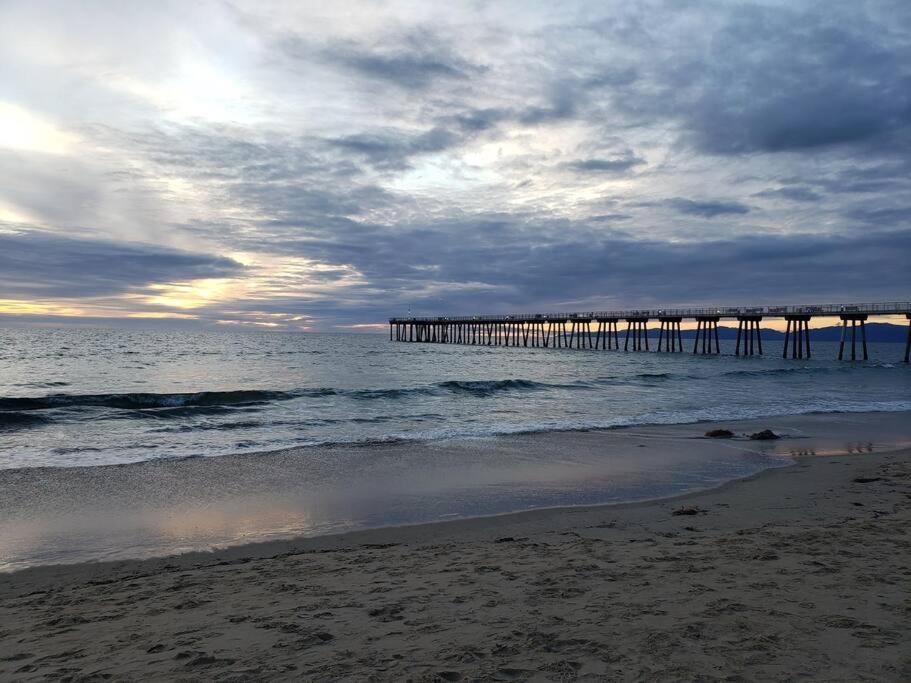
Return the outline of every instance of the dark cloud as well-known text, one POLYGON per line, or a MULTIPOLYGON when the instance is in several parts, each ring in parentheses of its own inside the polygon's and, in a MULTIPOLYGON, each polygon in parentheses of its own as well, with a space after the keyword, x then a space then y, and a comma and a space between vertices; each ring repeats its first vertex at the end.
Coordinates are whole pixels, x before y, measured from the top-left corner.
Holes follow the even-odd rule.
POLYGON ((235 277, 243 274, 243 266, 229 258, 153 246, 96 239, 76 239, 49 233, 29 231, 13 233, 0 233, 0 290, 6 298, 71 298, 109 296, 152 284, 207 278, 235 277))
POLYGON ((451 115, 444 117, 444 121, 450 122, 463 130, 471 132, 478 132, 488 130, 494 127, 502 121, 514 118, 514 114, 508 110, 493 108, 484 108, 482 109, 469 109, 462 113, 451 115))
POLYGON ((517 111, 514 115, 517 121, 526 125, 535 125, 549 123, 575 117, 578 113, 581 98, 581 94, 570 80, 554 86, 549 94, 548 103, 544 106, 531 106, 517 111))
MULTIPOLYGON (((878 193, 895 196, 911 192, 911 155, 907 155, 906 158, 895 161, 889 160, 883 163, 865 164, 851 163, 847 168, 839 170, 824 177, 811 180, 819 187, 829 193, 846 194, 871 194, 878 193)), ((863 157, 868 157, 867 152, 862 152, 863 157)))
POLYGON ((431 226, 394 230, 384 226, 372 226, 356 239, 339 238, 288 242, 274 246, 295 253, 305 252, 322 261, 351 263, 370 283, 346 291, 343 298, 332 301, 270 300, 268 310, 299 313, 350 322, 402 314, 409 305, 416 314, 498 312, 619 306, 704 304, 708 301, 733 304, 822 299, 891 300, 908 287, 904 264, 911 253, 911 229, 838 238, 827 234, 759 235, 704 241, 664 241, 637 239, 626 232, 601 229, 580 240, 580 227, 562 222, 533 224, 496 217, 468 222, 447 221, 431 226), (877 278, 856 264, 877 263, 877 278), (383 291, 383 306, 378 306, 370 292, 376 289, 383 291), (523 241, 530 231, 542 236, 531 245, 523 241), (724 282, 723 288, 706 290, 706 282, 724 282))
POLYGON ((622 173, 636 166, 645 164, 645 160, 641 158, 633 156, 622 156, 624 157, 606 158, 590 158, 567 163, 567 167, 575 171, 583 173, 622 173))
POLYGON ((848 212, 848 216, 857 222, 889 228, 911 226, 911 206, 890 207, 877 206, 869 207, 860 207, 853 209, 848 212))
POLYGON ((787 186, 783 187, 765 190, 754 194, 753 196, 769 198, 778 198, 801 202, 814 202, 818 201, 822 198, 820 194, 807 187, 799 186, 787 186))
POLYGON ((155 163, 157 173, 182 177, 206 184, 227 203, 243 206, 246 211, 264 217, 240 230, 225 231, 225 222, 197 222, 188 226, 195 232, 205 231, 210 237, 228 241, 265 234, 273 230, 344 229, 351 224, 348 216, 384 209, 395 201, 392 195, 364 176, 364 171, 354 160, 355 155, 373 157, 377 166, 391 167, 407 163, 408 156, 433 145, 434 135, 407 136, 400 133, 329 143, 320 139, 289 140, 269 135, 244 136, 244 131, 229 129, 202 132, 189 126, 149 131, 140 136, 130 136, 123 142, 155 163))
POLYGON ((667 204, 679 213, 707 218, 712 218, 727 215, 741 215, 749 213, 750 207, 742 203, 731 201, 705 200, 694 200, 680 197, 667 200, 667 204))
MULTIPOLYGON (((645 122, 656 117, 679 120, 685 129, 684 139, 705 153, 729 155, 810 150, 838 145, 868 143, 885 150, 897 144, 907 150, 911 113, 911 47, 907 25, 879 26, 872 22, 866 3, 844 3, 801 5, 790 6, 728 5, 715 17, 722 25, 704 39, 681 45, 664 61, 652 62, 653 78, 618 91, 615 102, 621 109, 645 122)), ((696 3, 687 8, 695 17, 706 9, 696 3)))
POLYGON ((427 88, 436 81, 454 79, 466 79, 479 70, 463 60, 450 56, 445 56, 433 50, 432 46, 426 46, 421 51, 402 51, 389 53, 364 51, 353 47, 336 47, 324 52, 327 58, 357 72, 364 77, 384 81, 409 90, 418 90, 427 88))
POLYGON ((328 46, 319 47, 314 40, 296 33, 282 34, 276 42, 282 53, 293 61, 308 64, 323 62, 355 74, 367 81, 374 81, 395 86, 408 91, 422 91, 438 83, 442 84, 466 80, 484 71, 484 67, 477 65, 458 55, 449 43, 435 32, 426 28, 415 28, 405 31, 385 31, 381 41, 371 40, 362 42, 349 39, 332 41, 328 46))
POLYGON ((497 108, 493 107, 481 108, 465 107, 461 112, 454 114, 447 113, 439 118, 445 125, 453 125, 466 132, 477 133, 494 129, 499 124, 506 122, 518 123, 527 126, 534 126, 558 122, 575 118, 579 113, 580 104, 584 101, 584 96, 576 84, 569 82, 550 88, 544 98, 545 104, 508 108, 497 108))
POLYGON ((458 144, 462 139, 447 129, 437 127, 417 135, 413 135, 396 131, 385 131, 378 133, 362 133, 329 140, 329 144, 341 150, 365 157, 374 167, 382 169, 393 169, 400 170, 408 167, 408 159, 413 156, 442 151, 458 144))

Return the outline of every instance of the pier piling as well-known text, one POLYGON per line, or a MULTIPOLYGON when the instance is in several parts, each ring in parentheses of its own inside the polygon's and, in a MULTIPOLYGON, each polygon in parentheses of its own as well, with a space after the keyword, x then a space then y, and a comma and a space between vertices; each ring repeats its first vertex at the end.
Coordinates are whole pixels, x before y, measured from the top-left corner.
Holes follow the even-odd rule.
POLYGON ((632 335, 633 347, 633 351, 649 350, 649 345, 647 333, 647 326, 648 318, 639 316, 626 318, 628 325, 624 347, 624 351, 629 350, 629 343, 632 335))
POLYGON ((682 352, 683 348, 680 324, 683 318, 679 316, 673 316, 671 317, 663 316, 658 318, 660 323, 657 351, 674 352, 682 352))
POLYGON ((838 360, 843 360, 846 334, 849 321, 851 324, 851 360, 854 361, 857 357, 856 343, 857 339, 857 327, 859 326, 861 332, 863 360, 868 360, 868 354, 865 330, 865 323, 869 316, 862 314, 847 314, 840 316, 842 323, 842 328, 840 340, 838 360))
POLYGON ((753 356, 755 352, 762 356, 762 343, 760 329, 761 316, 739 316, 737 338, 735 348, 735 355, 741 355, 741 340, 743 343, 743 355, 753 356))
POLYGON ((911 312, 906 317, 908 318, 909 324, 906 345, 905 351, 904 362, 907 363, 911 362, 911 312))
POLYGON ((607 349, 619 350, 619 345, 618 318, 597 318, 598 326, 598 335, 595 347, 597 349, 599 340, 602 349, 609 350, 607 349))
POLYGON ((811 315, 786 315, 787 326, 783 350, 783 358, 787 358, 788 350, 790 340, 791 348, 791 355, 792 359, 811 358, 809 332, 808 325, 811 315))
POLYGON ((700 341, 701 343, 701 354, 720 354, 720 347, 718 329, 718 323, 721 317, 716 315, 714 316, 696 316, 697 324, 697 328, 694 343, 693 354, 700 353, 700 341), (714 353, 712 350, 712 341, 714 340, 715 348, 714 353))

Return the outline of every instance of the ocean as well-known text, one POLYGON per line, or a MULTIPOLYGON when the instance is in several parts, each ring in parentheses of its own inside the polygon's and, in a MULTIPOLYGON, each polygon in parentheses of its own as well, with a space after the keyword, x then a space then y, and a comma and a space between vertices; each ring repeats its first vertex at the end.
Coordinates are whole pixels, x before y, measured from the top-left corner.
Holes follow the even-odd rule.
POLYGON ((782 360, 780 342, 766 342, 766 357, 733 357, 731 343, 723 342, 722 356, 396 343, 374 334, 290 334, 273 332, 110 330, 80 328, 0 329, 0 571, 47 564, 162 556, 257 542, 377 527, 486 516, 540 508, 624 502, 673 496, 792 463, 795 455, 889 450, 911 444, 911 369, 898 361, 904 349, 898 344, 872 344, 869 362, 836 362, 836 344, 816 343, 812 360, 782 360), (740 436, 729 440, 704 439, 702 421, 720 421, 740 436), (776 442, 752 442, 743 435, 768 427, 789 437, 776 442))
POLYGON ((732 343, 724 341, 721 356, 609 351, 457 346, 391 342, 385 335, 208 331, 204 332, 69 328, 0 329, 0 468, 64 467, 120 464, 155 459, 256 453, 324 444, 363 443, 487 436, 497 434, 678 423, 821 412, 903 411, 911 409, 911 368, 899 361, 903 351, 898 344, 873 344, 868 362, 837 362, 835 343, 814 343, 812 360, 781 359, 781 342, 767 342, 765 357, 734 357, 732 343))

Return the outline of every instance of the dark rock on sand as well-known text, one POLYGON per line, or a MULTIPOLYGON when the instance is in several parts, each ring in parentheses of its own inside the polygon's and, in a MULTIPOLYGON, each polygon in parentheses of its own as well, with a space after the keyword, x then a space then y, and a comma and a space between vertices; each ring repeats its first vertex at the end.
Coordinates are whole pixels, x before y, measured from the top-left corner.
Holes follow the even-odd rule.
POLYGON ((773 440, 781 438, 781 437, 770 430, 766 429, 749 435, 751 440, 773 440))
POLYGON ((705 436, 711 438, 730 438, 734 436, 734 434, 732 431, 725 429, 714 429, 705 433, 705 436))
POLYGON ((693 515, 701 514, 704 511, 697 507, 682 507, 673 511, 672 514, 676 516, 693 515))

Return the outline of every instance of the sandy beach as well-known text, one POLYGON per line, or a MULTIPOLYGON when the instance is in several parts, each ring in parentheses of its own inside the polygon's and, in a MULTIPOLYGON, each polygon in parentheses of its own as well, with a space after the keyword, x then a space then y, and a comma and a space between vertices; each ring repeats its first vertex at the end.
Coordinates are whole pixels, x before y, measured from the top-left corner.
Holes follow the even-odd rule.
POLYGON ((775 469, 706 492, 637 504, 566 508, 258 544, 152 560, 39 567, 0 576, 0 678, 7 680, 69 679, 364 680, 908 680, 911 675, 911 601, 911 450, 801 457, 794 466, 775 469))

